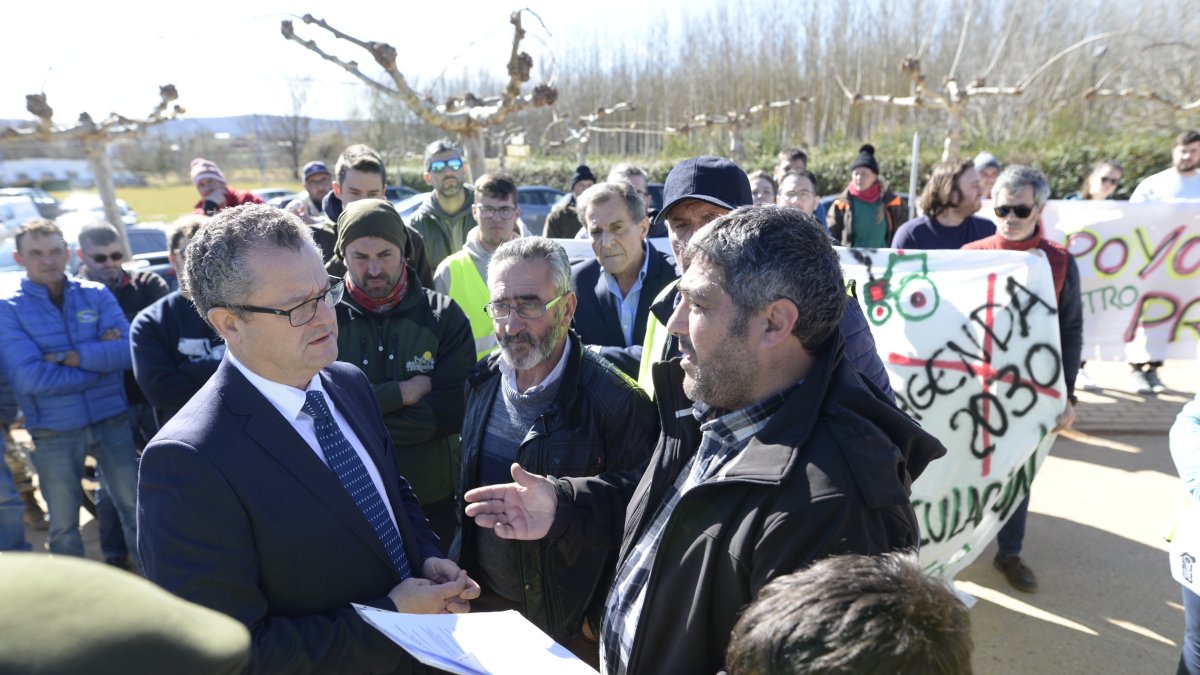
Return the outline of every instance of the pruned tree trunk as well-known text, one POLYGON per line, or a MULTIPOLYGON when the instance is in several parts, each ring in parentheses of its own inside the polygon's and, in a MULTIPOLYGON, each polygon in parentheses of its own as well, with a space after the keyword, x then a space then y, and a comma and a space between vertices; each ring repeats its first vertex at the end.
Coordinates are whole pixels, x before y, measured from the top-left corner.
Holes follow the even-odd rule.
POLYGON ((80 114, 78 123, 74 127, 54 129, 53 112, 44 93, 26 95, 26 109, 38 119, 36 127, 19 129, 7 128, 0 132, 0 142, 22 140, 32 135, 47 140, 78 140, 82 143, 104 207, 106 220, 118 229, 125 254, 130 254, 128 240, 117 203, 111 163, 107 153, 108 144, 113 140, 135 137, 150 127, 176 118, 185 113, 184 107, 171 104, 179 98, 174 85, 160 86, 160 102, 145 119, 135 120, 113 113, 97 124, 87 112, 80 114))

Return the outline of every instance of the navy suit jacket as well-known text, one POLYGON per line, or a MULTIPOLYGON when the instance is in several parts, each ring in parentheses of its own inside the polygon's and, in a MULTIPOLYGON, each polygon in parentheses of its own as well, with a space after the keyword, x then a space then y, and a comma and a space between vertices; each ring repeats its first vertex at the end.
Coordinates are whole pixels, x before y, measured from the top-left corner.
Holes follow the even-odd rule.
POLYGON ((572 265, 572 284, 579 299, 574 318, 574 327, 584 345, 600 345, 600 354, 629 376, 636 379, 651 305, 661 290, 677 278, 676 271, 666 255, 653 246, 643 241, 649 252, 649 260, 635 315, 632 346, 626 346, 621 328, 616 298, 610 291, 599 260, 594 258, 572 265))
MULTIPOLYGON (((167 423, 145 450, 141 463, 138 496, 138 550, 147 578, 183 598, 230 615, 247 625, 253 637, 251 672, 406 672, 412 663, 400 648, 358 617, 350 602, 395 609, 385 594, 401 581, 372 527, 333 472, 325 466, 292 426, 227 358, 207 384, 167 423)), ((336 361, 320 373, 323 386, 368 451, 380 473, 413 570, 419 572, 423 559, 440 556, 437 541, 408 483, 396 474, 393 443, 383 423, 371 385, 357 367, 336 361)))

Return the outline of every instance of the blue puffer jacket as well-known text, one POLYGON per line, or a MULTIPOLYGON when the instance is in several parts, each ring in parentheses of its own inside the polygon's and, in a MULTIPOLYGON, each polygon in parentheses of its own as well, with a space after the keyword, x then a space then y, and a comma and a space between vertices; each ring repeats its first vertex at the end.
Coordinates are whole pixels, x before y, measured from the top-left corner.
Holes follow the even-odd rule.
POLYGON ((19 289, 0 301, 0 343, 5 351, 4 366, 19 405, 25 415, 27 428, 62 431, 80 428, 128 411, 123 382, 123 371, 131 367, 128 323, 114 296, 101 284, 67 277, 63 309, 51 302, 48 287, 23 279, 19 289), (77 368, 44 361, 46 353, 77 351, 80 362, 77 368), (114 327, 123 336, 118 340, 101 341, 100 336, 114 327))

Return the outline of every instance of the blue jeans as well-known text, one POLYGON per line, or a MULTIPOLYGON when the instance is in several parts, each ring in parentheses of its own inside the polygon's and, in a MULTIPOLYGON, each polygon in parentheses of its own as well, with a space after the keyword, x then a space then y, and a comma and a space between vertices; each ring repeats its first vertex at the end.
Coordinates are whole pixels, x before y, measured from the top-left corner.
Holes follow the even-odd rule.
POLYGON ((1029 495, 1015 508, 1009 519, 1002 527, 997 537, 999 553, 1009 555, 1020 555, 1026 530, 1026 523, 1029 505, 1029 495))
POLYGON ((1185 587, 1181 587, 1185 614, 1185 630, 1181 656, 1177 671, 1178 675, 1200 675, 1200 597, 1185 587))
MULTIPOLYGON (((0 551, 27 551, 32 548, 25 538, 25 527, 23 519, 24 505, 7 464, 0 461, 0 551)), ((4 434, 0 432, 0 455, 4 453, 5 445, 4 434)))
MULTIPOLYGON (((128 545, 123 535, 120 518, 110 497, 103 470, 97 470, 100 487, 97 492, 96 511, 101 549, 107 561, 123 561, 129 556, 128 545)), ((128 415, 135 445, 140 449, 145 447, 158 431, 158 426, 153 415, 153 408, 147 404, 130 404, 128 415)))
POLYGON ((79 513, 82 497, 81 485, 86 455, 91 454, 102 468, 127 541, 136 541, 136 510, 137 456, 127 415, 121 414, 82 428, 65 431, 30 429, 35 448, 32 458, 39 475, 39 486, 48 506, 50 515, 49 546, 50 552, 84 557, 84 548, 79 529, 79 513))

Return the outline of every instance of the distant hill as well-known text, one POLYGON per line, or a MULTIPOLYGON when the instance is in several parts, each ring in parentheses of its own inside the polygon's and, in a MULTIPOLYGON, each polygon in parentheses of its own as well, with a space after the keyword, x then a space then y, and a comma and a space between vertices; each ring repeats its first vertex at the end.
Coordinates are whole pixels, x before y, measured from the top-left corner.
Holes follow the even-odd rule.
MULTIPOLYGON (((185 117, 167 122, 151 128, 150 133, 173 137, 182 136, 204 131, 211 133, 227 133, 234 137, 242 136, 253 127, 255 115, 242 115, 227 117, 199 118, 185 117)), ((348 131, 353 122, 313 118, 311 122, 311 134, 317 135, 333 131, 348 131)), ((30 125, 31 119, 0 119, 0 128, 30 125)), ((262 130, 264 121, 280 117, 269 115, 257 115, 258 122, 262 130)))
MULTIPOLYGON (((150 130, 152 133, 175 137, 206 131, 210 133, 227 133, 234 137, 246 135, 254 126, 256 116, 260 129, 264 128, 264 121, 278 118, 281 116, 263 115, 243 115, 227 117, 199 118, 185 117, 158 125, 150 130)), ((317 135, 328 132, 348 131, 351 123, 347 121, 320 119, 313 118, 310 125, 311 133, 317 135)))

